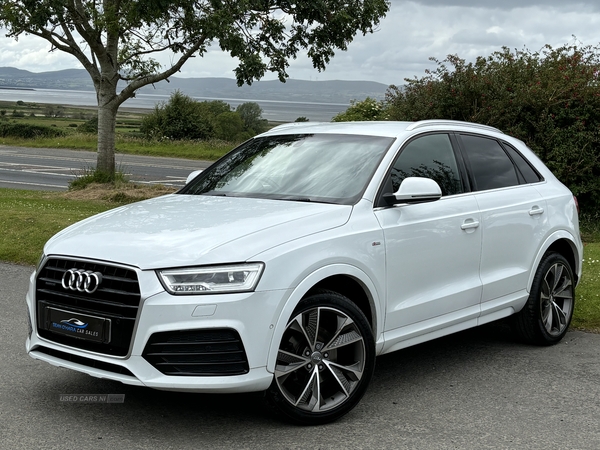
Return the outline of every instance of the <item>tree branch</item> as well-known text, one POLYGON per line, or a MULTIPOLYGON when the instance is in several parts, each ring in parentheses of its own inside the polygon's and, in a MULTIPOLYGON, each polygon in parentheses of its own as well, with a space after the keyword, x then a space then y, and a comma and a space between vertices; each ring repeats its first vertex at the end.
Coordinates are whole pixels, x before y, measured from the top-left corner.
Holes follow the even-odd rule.
POLYGON ((78 33, 86 42, 97 58, 101 61, 106 58, 106 50, 103 45, 100 31, 93 28, 88 22, 89 18, 86 13, 81 0, 68 0, 67 9, 71 15, 73 20, 73 24, 78 33))
MULTIPOLYGON (((98 69, 94 63, 88 59, 77 43, 69 28, 69 24, 65 22, 64 18, 60 18, 60 23, 64 36, 57 35, 58 38, 74 51, 70 54, 73 54, 89 73, 95 86, 99 79, 99 73, 98 69)), ((67 51, 62 49, 60 50, 67 51)))
POLYGON ((118 105, 122 104, 126 100, 134 95, 135 91, 140 88, 149 84, 153 84, 166 79, 179 71, 184 64, 189 59, 203 46, 206 40, 206 36, 201 36, 194 45, 187 50, 171 68, 161 73, 142 77, 129 83, 117 96, 116 100, 118 105))

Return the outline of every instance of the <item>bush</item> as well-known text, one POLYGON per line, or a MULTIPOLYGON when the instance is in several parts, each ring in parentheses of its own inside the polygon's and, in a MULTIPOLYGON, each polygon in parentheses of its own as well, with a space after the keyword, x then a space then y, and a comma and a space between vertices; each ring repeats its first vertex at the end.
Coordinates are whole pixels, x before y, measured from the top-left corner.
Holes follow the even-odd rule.
POLYGON ((365 100, 361 101, 351 100, 351 106, 344 112, 338 114, 331 120, 334 122, 359 121, 367 121, 384 120, 386 117, 386 113, 382 102, 369 97, 368 96, 365 100))
POLYGON ((77 111, 76 113, 72 115, 73 118, 78 119, 85 120, 89 120, 94 118, 94 114, 92 113, 87 113, 83 111, 77 111))
POLYGON ((0 137, 12 137, 29 139, 38 138, 50 138, 64 136, 65 134, 63 130, 45 126, 24 124, 20 123, 14 123, 12 124, 6 123, 4 124, 0 124, 0 137))
POLYGON ((575 44, 555 48, 547 46, 538 52, 503 49, 486 58, 480 57, 472 64, 453 54, 442 61, 434 60, 438 67, 420 79, 404 80, 408 83, 402 88, 391 86, 386 95, 387 115, 393 120, 453 119, 475 122, 493 126, 524 141, 578 197, 582 210, 598 210, 600 206, 600 86, 598 76, 600 72, 600 47, 582 46, 575 44))
POLYGON ((208 140, 213 138, 238 142, 245 140, 267 129, 268 122, 261 117, 262 111, 258 104, 252 102, 240 104, 236 111, 231 111, 230 105, 223 101, 207 101, 199 102, 183 94, 179 91, 175 91, 168 102, 156 106, 153 112, 143 117, 139 132, 149 139, 190 140, 208 140))
MULTIPOLYGON (((204 105, 183 94, 179 91, 175 91, 171 96, 169 102, 157 105, 152 113, 143 117, 140 130, 147 138, 166 138, 175 140, 192 139, 207 139, 214 136, 214 111, 224 112, 222 102, 202 102, 204 105)), ((229 105, 226 110, 229 111, 229 105)))
POLYGON ((98 132, 98 117, 96 116, 77 126, 78 130, 79 131, 83 133, 97 134, 98 132))
POLYGON ((81 190, 92 184, 102 184, 121 185, 127 183, 128 179, 122 171, 118 170, 113 174, 92 168, 90 169, 83 169, 81 173, 73 180, 69 184, 69 190, 81 190))

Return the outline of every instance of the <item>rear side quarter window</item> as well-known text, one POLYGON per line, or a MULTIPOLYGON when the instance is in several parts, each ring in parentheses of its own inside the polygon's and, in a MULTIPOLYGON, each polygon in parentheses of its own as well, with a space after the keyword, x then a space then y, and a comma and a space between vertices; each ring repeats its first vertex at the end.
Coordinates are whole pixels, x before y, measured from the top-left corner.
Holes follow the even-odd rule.
POLYGON ((543 178, 519 152, 509 144, 502 142, 503 146, 517 167, 520 176, 521 176, 525 183, 536 183, 544 180, 543 178))
POLYGON ((498 141, 492 138, 462 134, 460 136, 461 146, 465 155, 475 189, 478 191, 494 189, 513 186, 521 184, 519 178, 517 170, 511 159, 498 141))

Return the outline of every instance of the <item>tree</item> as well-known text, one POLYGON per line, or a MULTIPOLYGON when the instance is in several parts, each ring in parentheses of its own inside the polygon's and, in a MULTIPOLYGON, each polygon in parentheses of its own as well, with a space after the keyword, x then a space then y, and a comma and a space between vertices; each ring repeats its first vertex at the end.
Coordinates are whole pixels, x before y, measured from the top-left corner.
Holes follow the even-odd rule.
POLYGON ((597 211, 600 205, 600 47, 572 44, 554 48, 546 46, 540 51, 502 49, 487 57, 480 57, 470 64, 456 55, 450 55, 443 61, 434 60, 438 68, 427 72, 423 78, 406 79, 407 84, 401 88, 391 85, 386 95, 386 114, 393 120, 451 119, 475 122, 493 126, 524 141, 577 196, 583 211, 597 211))
POLYGON ((238 85, 260 79, 267 71, 276 72, 282 82, 287 78, 288 61, 305 49, 316 70, 323 71, 337 49, 345 50, 358 32, 370 33, 389 9, 388 0, 318 0, 291 1, 285 0, 0 0, 0 24, 8 30, 8 36, 16 38, 23 34, 30 34, 46 40, 51 44, 51 50, 59 50, 74 56, 91 76, 97 94, 99 131, 97 169, 114 175, 115 126, 118 107, 141 87, 164 80, 177 73, 190 58, 204 55, 213 42, 239 60, 235 73, 238 85), (154 58, 161 53, 170 53, 171 61, 165 68, 154 58), (125 87, 118 92, 118 82, 126 82, 125 87))
POLYGON ((216 138, 228 141, 236 141, 243 132, 244 130, 244 124, 240 115, 236 112, 231 111, 222 113, 215 118, 215 136, 216 138))
POLYGON ((44 116, 47 117, 52 117, 56 118, 64 116, 65 110, 64 112, 64 107, 60 105, 57 106, 53 105, 46 105, 44 109, 44 116))
POLYGON ((246 131, 247 131, 254 135, 258 134, 266 130, 267 126, 267 120, 262 118, 262 109, 256 102, 247 102, 239 105, 236 109, 236 111, 240 116, 242 120, 246 131))

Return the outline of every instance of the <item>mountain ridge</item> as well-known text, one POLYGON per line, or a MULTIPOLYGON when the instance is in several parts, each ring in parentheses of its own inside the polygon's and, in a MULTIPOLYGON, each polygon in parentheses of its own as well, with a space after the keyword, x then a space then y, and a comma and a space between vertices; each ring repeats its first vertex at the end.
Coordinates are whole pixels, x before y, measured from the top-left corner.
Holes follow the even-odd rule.
MULTIPOLYGON (((251 85, 237 86, 236 80, 222 77, 189 78, 171 77, 167 80, 139 89, 138 93, 149 94, 169 95, 177 89, 191 97, 223 99, 230 98, 252 100, 302 101, 318 103, 337 103, 348 104, 354 100, 363 100, 367 97, 383 99, 388 86, 382 83, 367 81, 336 80, 332 81, 315 81, 288 79, 285 84, 276 80, 256 81, 251 85)), ((33 72, 12 67, 0 67, 0 88, 55 89, 93 91, 94 89, 90 76, 84 69, 68 69, 46 72, 33 72)))

